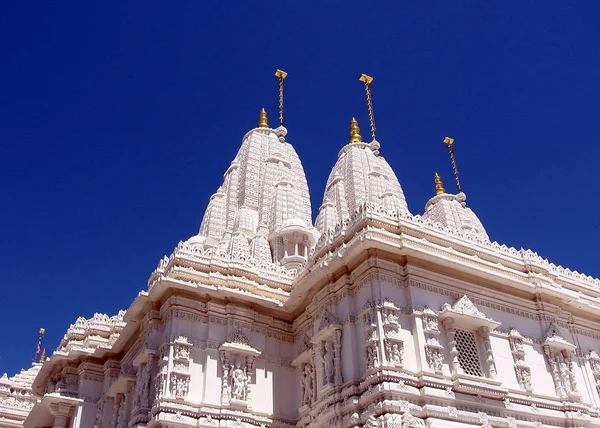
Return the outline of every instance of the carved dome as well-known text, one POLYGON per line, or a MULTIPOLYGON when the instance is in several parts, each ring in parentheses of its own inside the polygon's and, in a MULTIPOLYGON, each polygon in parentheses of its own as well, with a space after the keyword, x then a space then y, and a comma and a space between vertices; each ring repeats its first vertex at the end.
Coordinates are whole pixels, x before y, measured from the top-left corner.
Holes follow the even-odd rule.
POLYGON ((283 244, 282 229, 290 224, 302 225, 306 236, 300 238, 312 244, 315 240, 315 232, 311 220, 311 208, 308 187, 303 168, 297 154, 292 146, 284 140, 287 131, 283 126, 273 130, 266 125, 266 113, 261 112, 261 125, 247 133, 243 139, 241 147, 232 163, 225 173, 223 185, 211 197, 198 234, 189 239, 188 243, 206 248, 213 247, 226 250, 229 256, 238 260, 248 260, 252 257, 262 261, 279 262, 284 255, 284 251, 279 252, 275 247, 277 239, 283 244), (271 254, 267 255, 267 248, 271 254))
POLYGON ((362 142, 356 121, 351 122, 351 143, 342 148, 338 155, 338 159, 331 172, 325 190, 323 202, 319 210, 315 225, 319 232, 323 233, 350 218, 364 203, 370 203, 376 208, 384 209, 390 212, 408 211, 406 201, 400 184, 393 170, 384 158, 379 155, 380 144, 376 141, 369 143, 362 142))
POLYGON ((428 218, 434 221, 455 229, 461 229, 469 231, 487 240, 490 240, 482 224, 474 212, 466 206, 466 195, 461 192, 455 195, 444 193, 437 194, 427 202, 423 218, 428 218))

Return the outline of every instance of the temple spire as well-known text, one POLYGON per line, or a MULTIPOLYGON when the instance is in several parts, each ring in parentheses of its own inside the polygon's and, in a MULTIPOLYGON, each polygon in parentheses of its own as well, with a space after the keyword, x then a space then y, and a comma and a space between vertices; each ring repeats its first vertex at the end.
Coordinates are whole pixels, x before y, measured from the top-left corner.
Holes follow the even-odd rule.
POLYGON ((350 143, 357 143, 362 142, 362 138, 360 134, 360 129, 358 125, 358 123, 354 117, 353 117, 350 123, 350 143))
POLYGON ((268 128, 267 114, 264 108, 263 108, 260 113, 259 122, 258 128, 268 128))
POLYGON ((436 195, 438 195, 446 193, 444 186, 440 176, 439 176, 437 172, 436 171, 434 178, 436 193, 436 195))

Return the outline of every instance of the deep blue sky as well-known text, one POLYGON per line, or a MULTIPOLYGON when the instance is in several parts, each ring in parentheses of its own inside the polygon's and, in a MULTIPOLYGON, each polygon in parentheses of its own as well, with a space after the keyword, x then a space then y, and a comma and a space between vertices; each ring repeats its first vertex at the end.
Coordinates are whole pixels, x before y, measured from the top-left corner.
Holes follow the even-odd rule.
POLYGON ((91 317, 95 311, 112 314, 130 304, 163 254, 168 254, 179 241, 196 233, 210 195, 222 183, 222 175, 238 149, 244 134, 256 125, 260 108, 266 107, 273 125, 277 118, 276 67, 290 72, 286 84, 286 127, 305 167, 315 213, 321 201, 326 179, 340 148, 347 142, 349 119, 356 115, 366 137, 369 133, 363 90, 357 78, 362 72, 374 75, 373 97, 381 151, 397 173, 413 213, 421 213, 428 198, 433 195, 433 173, 440 172, 448 190, 455 191, 448 155, 440 140, 446 135, 454 137, 463 188, 492 239, 510 246, 530 248, 558 264, 599 277, 599 140, 600 3, 596 2, 402 2, 178 2, 6 2, 0 6, 0 53, 1 235, 0 248, 2 296, 0 340, 0 372, 14 373, 31 362, 39 326, 47 329, 45 345, 53 351, 68 326, 80 315, 91 317))

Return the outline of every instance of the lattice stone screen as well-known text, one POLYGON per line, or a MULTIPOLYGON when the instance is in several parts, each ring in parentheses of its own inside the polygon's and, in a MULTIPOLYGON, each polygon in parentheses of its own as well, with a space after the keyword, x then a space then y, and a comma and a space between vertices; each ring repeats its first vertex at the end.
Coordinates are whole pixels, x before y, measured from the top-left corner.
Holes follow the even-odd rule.
POLYGON ((460 365, 464 373, 469 375, 482 377, 483 375, 480 363, 476 341, 474 333, 470 331, 457 329, 455 337, 458 351, 459 351, 458 358, 460 365))

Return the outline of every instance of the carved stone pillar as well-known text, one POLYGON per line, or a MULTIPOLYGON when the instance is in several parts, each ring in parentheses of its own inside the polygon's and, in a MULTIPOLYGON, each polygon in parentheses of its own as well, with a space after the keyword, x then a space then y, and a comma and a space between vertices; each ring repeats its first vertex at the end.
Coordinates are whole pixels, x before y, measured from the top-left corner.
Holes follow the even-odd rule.
POLYGON ((492 379, 496 378, 497 373, 490 340, 490 329, 486 326, 481 326, 477 331, 483 342, 484 347, 485 351, 485 361, 488 377, 492 379))
POLYGON ((226 351, 221 351, 220 354, 222 369, 223 373, 222 378, 221 404, 225 405, 229 404, 230 397, 229 396, 229 373, 230 369, 229 360, 229 355, 226 351))
POLYGON ((340 386, 343 382, 342 368, 341 359, 341 339, 342 333, 341 329, 336 329, 333 336, 334 352, 334 365, 335 369, 334 380, 335 385, 340 386))
POLYGON ((73 407, 68 404, 59 403, 54 404, 50 404, 50 408, 51 413, 54 417, 53 428, 67 428, 68 424, 68 420, 71 415, 72 417, 73 411, 73 407))
POLYGON ((246 374, 247 378, 246 389, 246 401, 249 403, 248 408, 251 409, 251 402, 252 404, 251 395, 251 381, 253 377, 253 369, 255 357, 253 356, 246 356, 246 374))
POLYGON ((122 407, 122 413, 119 420, 119 428, 127 428, 129 419, 130 418, 133 398, 135 386, 135 381, 128 381, 125 388, 126 390, 123 403, 121 407, 122 407))
POLYGON ((121 393, 117 393, 115 398, 113 410, 112 426, 113 428, 117 428, 121 425, 119 425, 119 420, 122 413, 122 405, 124 397, 125 396, 121 393))
POLYGON ((453 318, 447 318, 443 320, 443 325, 446 331, 448 338, 450 350, 451 364, 450 366, 452 375, 457 375, 460 371, 460 365, 458 357, 459 352, 457 348, 457 344, 455 338, 456 330, 455 326, 455 322, 453 318))
POLYGON ((324 386, 329 383, 327 378, 326 365, 325 361, 327 357, 326 345, 326 341, 321 341, 319 349, 319 355, 322 362, 321 367, 321 373, 322 385, 320 386, 324 386))
POLYGON ((311 376, 312 378, 312 386, 313 388, 312 393, 312 403, 316 402, 317 396, 317 387, 316 366, 316 358, 315 351, 313 351, 310 358, 312 366, 311 376))

